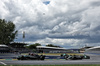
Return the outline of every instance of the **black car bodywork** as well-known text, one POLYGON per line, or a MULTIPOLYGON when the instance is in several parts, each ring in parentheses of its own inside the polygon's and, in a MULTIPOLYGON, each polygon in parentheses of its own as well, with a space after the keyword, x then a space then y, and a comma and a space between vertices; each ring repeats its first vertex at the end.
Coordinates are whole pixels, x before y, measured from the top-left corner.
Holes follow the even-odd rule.
POLYGON ((83 58, 81 56, 77 55, 72 55, 74 56, 70 56, 66 59, 75 60, 82 60, 83 58))
POLYGON ((61 54, 61 57, 63 57, 67 60, 79 60, 86 59, 90 59, 90 56, 84 55, 71 55, 65 54, 61 54))
POLYGON ((85 55, 81 56, 84 58, 82 59, 90 59, 90 56, 85 55))
POLYGON ((45 55, 41 55, 36 54, 32 55, 22 55, 17 57, 18 60, 44 60, 45 59, 45 55))

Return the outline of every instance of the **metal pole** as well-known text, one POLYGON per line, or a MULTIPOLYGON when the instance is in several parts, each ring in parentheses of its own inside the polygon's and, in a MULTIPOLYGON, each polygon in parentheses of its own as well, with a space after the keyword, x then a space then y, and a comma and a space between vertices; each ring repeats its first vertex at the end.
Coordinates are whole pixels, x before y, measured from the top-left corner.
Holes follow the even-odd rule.
POLYGON ((23 30, 23 42, 24 44, 25 36, 25 32, 23 30))

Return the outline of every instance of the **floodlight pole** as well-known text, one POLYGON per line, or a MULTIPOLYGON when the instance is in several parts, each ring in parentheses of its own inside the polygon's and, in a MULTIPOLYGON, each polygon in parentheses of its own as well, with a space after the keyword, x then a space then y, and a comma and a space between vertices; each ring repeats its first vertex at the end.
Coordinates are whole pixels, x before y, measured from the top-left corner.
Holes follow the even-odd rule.
POLYGON ((23 31, 23 42, 24 44, 25 36, 25 31, 23 31))

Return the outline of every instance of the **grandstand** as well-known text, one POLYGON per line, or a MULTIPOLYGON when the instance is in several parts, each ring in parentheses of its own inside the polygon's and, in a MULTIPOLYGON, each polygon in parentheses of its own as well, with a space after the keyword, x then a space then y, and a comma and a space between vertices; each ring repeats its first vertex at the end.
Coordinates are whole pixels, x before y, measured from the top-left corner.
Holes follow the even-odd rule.
POLYGON ((0 53, 6 53, 11 52, 11 50, 7 45, 1 44, 0 45, 0 53))
POLYGON ((85 53, 88 54, 100 55, 100 46, 96 46, 88 49, 86 49, 85 53))
POLYGON ((41 46, 37 46, 37 52, 40 53, 70 53, 74 52, 70 50, 65 48, 55 47, 51 47, 41 46))

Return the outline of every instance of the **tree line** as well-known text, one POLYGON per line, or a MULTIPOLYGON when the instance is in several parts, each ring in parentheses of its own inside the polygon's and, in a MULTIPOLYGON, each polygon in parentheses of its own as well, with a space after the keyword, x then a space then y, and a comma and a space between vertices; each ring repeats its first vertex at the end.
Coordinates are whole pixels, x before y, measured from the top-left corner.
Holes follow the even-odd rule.
POLYGON ((7 21, 4 19, 0 19, 0 44, 9 44, 14 41, 14 40, 17 35, 18 32, 19 31, 15 30, 15 24, 11 21, 7 21))

